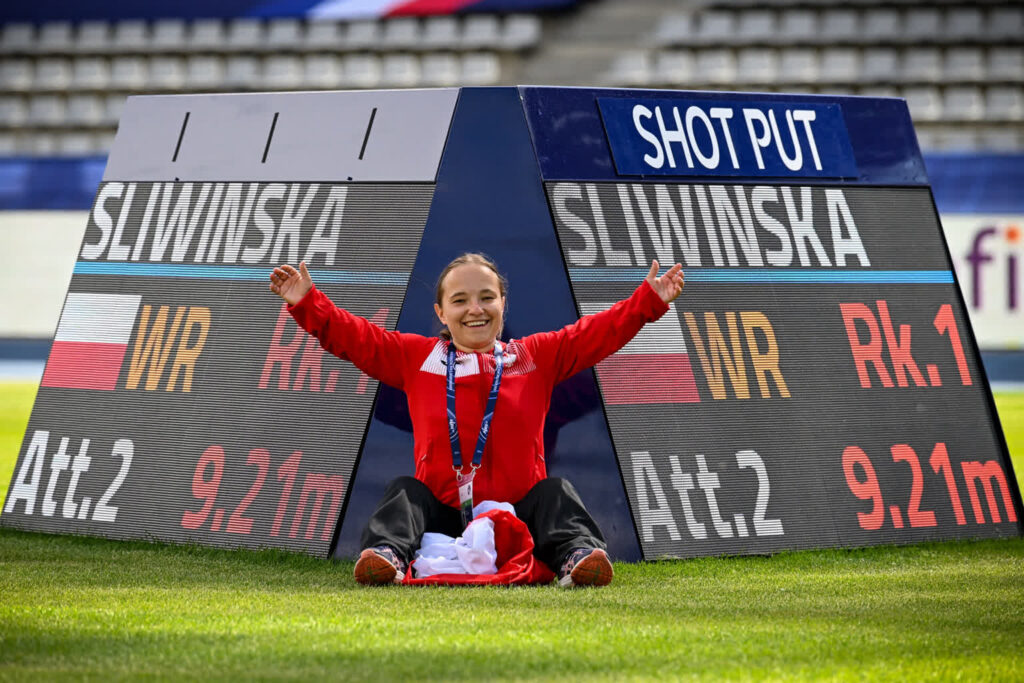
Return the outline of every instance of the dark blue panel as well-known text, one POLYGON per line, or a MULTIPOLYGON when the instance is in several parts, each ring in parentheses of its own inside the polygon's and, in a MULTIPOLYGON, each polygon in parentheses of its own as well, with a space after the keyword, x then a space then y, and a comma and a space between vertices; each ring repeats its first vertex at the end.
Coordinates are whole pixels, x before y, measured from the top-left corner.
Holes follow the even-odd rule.
MULTIPOLYGON (((101 19, 113 20, 131 18, 152 19, 169 17, 180 18, 211 18, 304 16, 321 0, 218 0, 212 3, 205 0, 113 0, 39 0, 31 3, 10 1, 0 8, 0 22, 22 21, 39 22, 57 20, 75 21, 101 19)), ((480 0, 459 11, 498 13, 525 12, 561 9, 577 4, 578 0, 480 0)))
POLYGON ((827 181, 803 179, 799 182, 857 183, 887 185, 926 185, 927 179, 906 104, 902 99, 799 95, 721 93, 715 92, 523 87, 521 89, 544 180, 616 180, 620 177, 616 172, 596 98, 640 100, 684 100, 696 102, 765 102, 785 104, 836 104, 841 107, 858 171, 857 178, 827 181))
POLYGON ((858 174, 841 109, 833 103, 778 104, 763 99, 750 101, 665 99, 646 97, 640 99, 598 98, 598 104, 618 175, 765 177, 772 178, 814 177, 821 178, 856 178, 858 174))
MULTIPOLYGON (((179 18, 191 18, 208 17, 227 18, 245 16, 252 8, 261 4, 258 0, 219 0, 212 2, 197 0, 147 0, 143 2, 136 0, 91 0, 87 3, 80 0, 37 0, 33 2, 6 2, 0 10, 0 22, 22 21, 39 22, 57 20, 112 20, 132 18, 151 19, 170 17, 179 18)), ((306 5, 314 4, 313 0, 305 0, 306 5)))
POLYGON ((925 155, 925 162, 938 210, 943 213, 1024 213, 1024 154, 931 153, 925 155))
POLYGON ((90 209, 107 161, 103 156, 82 158, 41 159, 33 158, 14 158, 0 159, 0 210, 53 210, 90 209))
MULTIPOLYGON (((505 330, 506 339, 559 328, 578 318, 547 204, 517 89, 513 88, 462 89, 439 170, 436 191, 397 329, 431 336, 440 330, 433 311, 435 280, 445 264, 464 251, 481 251, 493 257, 510 281, 509 308, 505 330)), ((549 473, 573 481, 607 537, 612 554, 619 559, 639 560, 639 548, 593 373, 590 369, 562 383, 555 391, 544 439, 549 473)), ((403 393, 382 387, 356 472, 334 556, 351 557, 358 553, 360 532, 389 479, 413 473, 413 441, 403 393)))

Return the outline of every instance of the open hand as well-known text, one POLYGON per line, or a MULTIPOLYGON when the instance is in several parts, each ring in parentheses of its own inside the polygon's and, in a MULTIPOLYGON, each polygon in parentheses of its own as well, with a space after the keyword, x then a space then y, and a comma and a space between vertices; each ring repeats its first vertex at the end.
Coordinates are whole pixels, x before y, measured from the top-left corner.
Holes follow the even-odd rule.
POLYGON ((297 304, 312 288, 313 283, 304 261, 302 261, 297 271, 293 266, 286 264, 274 268, 270 276, 270 290, 279 296, 291 305, 297 304))
POLYGON ((670 268, 667 272, 660 277, 656 277, 660 266, 658 260, 653 260, 650 270, 645 279, 658 294, 665 303, 670 303, 679 296, 684 285, 684 277, 681 264, 677 263, 670 268))

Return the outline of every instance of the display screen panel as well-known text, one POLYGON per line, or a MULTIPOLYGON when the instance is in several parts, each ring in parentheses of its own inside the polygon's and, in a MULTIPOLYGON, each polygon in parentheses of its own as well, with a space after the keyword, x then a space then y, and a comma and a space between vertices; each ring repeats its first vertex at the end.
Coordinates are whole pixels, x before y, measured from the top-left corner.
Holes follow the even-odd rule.
POLYGON ((192 183, 106 182, 100 186, 3 510, 2 524, 28 530, 88 534, 124 539, 152 539, 233 547, 279 547, 327 557, 348 490, 378 384, 350 364, 325 353, 316 340, 297 327, 282 301, 267 289, 272 266, 305 260, 317 285, 339 305, 388 329, 395 328, 433 194, 433 183, 192 183))
POLYGON ((662 319, 645 327, 631 343, 595 368, 644 558, 772 552, 783 549, 1019 535, 1019 498, 928 189, 807 185, 743 185, 688 183, 548 182, 546 189, 580 314, 598 311, 631 294, 655 258, 664 266, 682 262, 686 276, 685 290, 662 319))

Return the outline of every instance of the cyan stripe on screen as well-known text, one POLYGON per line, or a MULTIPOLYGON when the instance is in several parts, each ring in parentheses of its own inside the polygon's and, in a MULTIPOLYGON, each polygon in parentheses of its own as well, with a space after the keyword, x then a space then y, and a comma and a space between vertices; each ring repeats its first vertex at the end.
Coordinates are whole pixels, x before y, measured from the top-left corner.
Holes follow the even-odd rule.
MULTIPOLYGON (((841 283, 861 284, 866 283, 891 284, 953 284, 953 272, 949 270, 851 270, 829 269, 709 268, 684 268, 685 279, 690 282, 735 283, 841 283)), ((648 268, 613 268, 595 267, 591 268, 569 268, 570 278, 575 282, 637 282, 647 276, 648 268)))
MULTIPOLYGON (((77 261, 74 270, 74 274, 144 276, 269 281, 271 266, 259 267, 216 265, 104 262, 77 261)), ((319 283, 325 283, 404 286, 408 283, 408 274, 395 272, 326 270, 317 269, 313 272, 314 280, 319 283)))

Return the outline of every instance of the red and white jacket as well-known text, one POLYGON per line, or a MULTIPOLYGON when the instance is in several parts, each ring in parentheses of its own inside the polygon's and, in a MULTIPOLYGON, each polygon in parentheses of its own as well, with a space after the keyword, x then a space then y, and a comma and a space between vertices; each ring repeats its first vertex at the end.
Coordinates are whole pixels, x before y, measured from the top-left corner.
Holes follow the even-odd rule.
MULTIPOLYGON (((624 346, 644 325, 661 317, 669 308, 645 280, 627 299, 598 314, 588 315, 558 331, 539 333, 503 344, 505 367, 481 467, 474 478, 474 499, 513 502, 521 500, 533 485, 546 477, 543 431, 553 388, 558 383, 595 364, 624 346)), ((426 484, 441 502, 453 507, 459 506, 446 415, 446 372, 447 342, 439 338, 389 331, 337 307, 326 295, 315 287, 288 311, 302 328, 317 337, 326 351, 351 362, 367 374, 406 393, 414 432, 415 477, 426 484)), ((459 352, 456 370, 456 412, 464 462, 467 468, 473 455, 495 367, 493 353, 459 352)))

